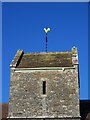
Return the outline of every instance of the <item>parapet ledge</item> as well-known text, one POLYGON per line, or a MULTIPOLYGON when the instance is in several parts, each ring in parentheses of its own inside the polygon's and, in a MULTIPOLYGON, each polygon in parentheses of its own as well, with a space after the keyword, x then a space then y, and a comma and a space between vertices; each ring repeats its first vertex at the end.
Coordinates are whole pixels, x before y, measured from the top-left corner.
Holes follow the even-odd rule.
POLYGON ((78 51, 77 47, 74 46, 72 49, 72 64, 74 65, 78 65, 79 64, 78 61, 78 51))
POLYGON ((10 68, 14 68, 17 67, 17 66, 19 63, 24 53, 24 51, 20 49, 19 49, 16 54, 10 65, 10 68))

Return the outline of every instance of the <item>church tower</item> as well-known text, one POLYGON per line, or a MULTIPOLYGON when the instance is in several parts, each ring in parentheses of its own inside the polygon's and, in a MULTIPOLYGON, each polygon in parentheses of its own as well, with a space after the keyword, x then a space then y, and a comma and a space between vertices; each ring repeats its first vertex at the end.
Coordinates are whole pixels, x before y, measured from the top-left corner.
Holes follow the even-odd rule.
POLYGON ((48 119, 55 120, 59 119, 62 120, 80 120, 79 99, 79 79, 78 58, 78 53, 77 48, 73 47, 71 51, 55 52, 25 52, 21 50, 18 50, 10 66, 10 92, 9 111, 8 118, 10 119, 12 118, 17 119, 21 118, 24 119, 33 120, 31 119, 50 120, 48 119))

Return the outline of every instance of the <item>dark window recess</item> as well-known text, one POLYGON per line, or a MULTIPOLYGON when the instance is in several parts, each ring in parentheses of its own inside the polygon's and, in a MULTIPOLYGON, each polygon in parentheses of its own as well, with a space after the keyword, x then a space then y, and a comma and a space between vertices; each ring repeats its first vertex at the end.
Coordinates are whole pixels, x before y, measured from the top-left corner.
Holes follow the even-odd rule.
POLYGON ((46 81, 43 81, 43 94, 46 94, 46 81))

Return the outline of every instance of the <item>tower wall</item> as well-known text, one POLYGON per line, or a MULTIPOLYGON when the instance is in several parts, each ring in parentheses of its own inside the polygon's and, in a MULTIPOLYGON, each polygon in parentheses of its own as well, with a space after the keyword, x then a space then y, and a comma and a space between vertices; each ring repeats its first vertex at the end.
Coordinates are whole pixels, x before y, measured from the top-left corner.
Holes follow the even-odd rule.
MULTIPOLYGON (((77 67, 58 70, 16 70, 14 71, 11 67, 11 74, 10 93, 9 112, 9 118, 51 118, 51 119, 58 118, 64 120, 75 119, 73 120, 79 119, 80 115, 79 105, 79 94, 78 75, 78 70, 77 65, 75 66, 77 67), (43 93, 43 81, 47 82, 46 83, 46 90, 44 95, 43 93)), ((50 119, 45 119, 48 120, 50 119)))

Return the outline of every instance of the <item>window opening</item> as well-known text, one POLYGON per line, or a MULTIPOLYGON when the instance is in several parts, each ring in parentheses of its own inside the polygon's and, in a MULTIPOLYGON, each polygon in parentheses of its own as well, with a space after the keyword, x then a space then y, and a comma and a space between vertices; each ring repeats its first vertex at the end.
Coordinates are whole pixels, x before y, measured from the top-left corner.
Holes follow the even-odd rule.
POLYGON ((43 81, 43 94, 46 94, 46 81, 43 81))

